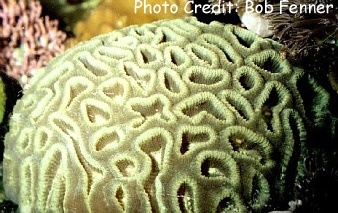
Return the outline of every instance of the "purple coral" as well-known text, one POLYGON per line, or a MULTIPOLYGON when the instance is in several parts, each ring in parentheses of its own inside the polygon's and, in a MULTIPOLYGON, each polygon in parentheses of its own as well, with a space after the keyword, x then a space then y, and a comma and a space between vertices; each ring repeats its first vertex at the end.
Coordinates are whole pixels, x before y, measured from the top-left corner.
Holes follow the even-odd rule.
POLYGON ((41 17, 42 8, 39 1, 15 0, 0 0, 0 69, 5 71, 10 76, 18 80, 23 87, 27 87, 28 81, 35 73, 37 69, 47 64, 55 56, 64 51, 65 48, 66 34, 58 29, 58 20, 50 20, 48 16, 44 17, 41 17))

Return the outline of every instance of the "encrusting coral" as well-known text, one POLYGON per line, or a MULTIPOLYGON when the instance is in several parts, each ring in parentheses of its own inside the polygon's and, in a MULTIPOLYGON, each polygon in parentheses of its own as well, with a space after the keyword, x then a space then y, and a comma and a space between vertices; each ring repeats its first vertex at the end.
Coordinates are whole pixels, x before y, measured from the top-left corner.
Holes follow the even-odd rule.
POLYGON ((31 86, 17 103, 10 121, 10 130, 5 137, 4 168, 4 180, 6 195, 18 205, 21 212, 233 212, 261 212, 272 199, 286 199, 298 176, 302 174, 302 165, 298 161, 306 151, 304 144, 306 136, 305 123, 305 111, 297 82, 304 74, 302 70, 292 66, 277 53, 281 46, 272 40, 261 38, 249 31, 233 25, 225 25, 218 22, 207 24, 199 22, 193 16, 183 19, 160 21, 139 26, 128 27, 108 34, 102 35, 69 49, 46 67, 42 68, 33 79, 31 86))

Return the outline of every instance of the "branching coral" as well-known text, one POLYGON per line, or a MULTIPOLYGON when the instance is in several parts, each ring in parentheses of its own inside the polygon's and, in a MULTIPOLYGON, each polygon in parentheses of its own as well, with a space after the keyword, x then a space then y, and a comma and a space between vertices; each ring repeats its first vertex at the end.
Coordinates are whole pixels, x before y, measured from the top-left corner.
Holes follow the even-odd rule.
POLYGON ((204 24, 191 17, 183 19, 161 21, 127 28, 97 37, 72 48, 37 73, 30 87, 16 105, 10 123, 10 130, 5 139, 4 168, 4 179, 6 195, 20 206, 22 212, 70 211, 75 212, 246 212, 262 212, 272 199, 289 199, 293 195, 288 193, 303 170, 298 160, 306 153, 305 143, 306 131, 304 126, 306 114, 297 84, 304 74, 302 70, 292 66, 277 53, 282 46, 271 40, 261 38, 251 32, 236 26, 215 22, 204 24))
POLYGON ((45 65, 54 57, 64 50, 64 42, 66 38, 66 34, 58 30, 58 21, 54 20, 50 20, 48 16, 44 18, 40 17, 42 8, 38 1, 32 1, 20 0, 17 2, 14 0, 0 0, 0 19, 1 23, 0 28, 0 46, 1 50, 0 55, 0 64, 1 70, 5 70, 6 73, 20 82, 23 87, 26 87, 28 81, 35 73, 37 69, 45 65))

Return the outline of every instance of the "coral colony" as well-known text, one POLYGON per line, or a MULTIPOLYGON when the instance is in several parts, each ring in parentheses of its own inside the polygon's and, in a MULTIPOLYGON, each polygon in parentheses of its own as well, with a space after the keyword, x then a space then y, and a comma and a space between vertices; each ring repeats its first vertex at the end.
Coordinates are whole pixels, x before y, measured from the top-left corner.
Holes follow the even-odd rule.
MULTIPOLYGON (((299 177, 303 175, 303 164, 298 161, 308 151, 304 145, 307 133, 305 126, 304 100, 299 92, 299 81, 305 82, 303 70, 293 66, 279 55, 278 51, 281 45, 270 39, 264 39, 241 27, 214 22, 208 24, 200 23, 194 16, 182 19, 166 20, 126 28, 94 38, 70 49, 37 73, 31 86, 16 104, 10 123, 10 130, 5 139, 4 168, 4 179, 6 195, 18 205, 21 212, 233 212, 263 212, 272 199, 290 199, 290 190, 299 177)), ((313 99, 321 99, 325 95, 319 94, 313 99)))
POLYGON ((25 89, 28 85, 28 81, 35 73, 39 68, 45 65, 53 58, 64 50, 64 43, 66 39, 66 34, 58 30, 58 20, 50 20, 48 16, 44 17, 40 17, 42 8, 38 1, 33 1, 19 0, 18 2, 14 0, 0 0, 0 18, 1 22, 0 31, 0 45, 1 49, 0 54, 0 66, 2 71, 4 70, 8 75, 19 81, 25 89))
MULTIPOLYGON (((41 7, 37 1, 13 0, 0 0, 0 16, 2 23, 0 30, 0 68, 21 82, 25 89, 23 96, 16 103, 9 121, 9 129, 4 140, 3 180, 6 196, 19 206, 18 212, 242 212, 274 212, 271 207, 275 204, 282 206, 290 201, 290 212, 302 205, 295 188, 306 180, 308 169, 305 160, 313 151, 308 143, 314 135, 321 140, 323 135, 311 130, 331 126, 325 131, 335 142, 338 120, 331 112, 330 93, 320 82, 303 69, 291 63, 281 52, 284 46, 302 55, 313 48, 306 44, 319 45, 320 41, 327 42, 327 38, 337 38, 337 15, 331 12, 337 9, 327 0, 305 3, 297 0, 291 1, 281 0, 277 5, 266 1, 246 0, 221 1, 209 0, 210 4, 200 5, 188 0, 184 7, 185 12, 189 15, 201 9, 203 13, 218 14, 236 12, 242 22, 249 30, 239 26, 218 22, 202 23, 195 17, 187 17, 173 20, 168 19, 141 25, 134 25, 101 35, 72 47, 44 66, 53 57, 63 51, 66 35, 57 29, 58 22, 40 18, 41 7), (279 42, 264 37, 278 38, 279 42), (34 80, 27 81, 34 74, 34 80)), ((145 0, 135 0, 134 13, 178 13, 177 1, 151 5, 145 0)), ((0 122, 3 115, 5 101, 0 80, 0 122)))

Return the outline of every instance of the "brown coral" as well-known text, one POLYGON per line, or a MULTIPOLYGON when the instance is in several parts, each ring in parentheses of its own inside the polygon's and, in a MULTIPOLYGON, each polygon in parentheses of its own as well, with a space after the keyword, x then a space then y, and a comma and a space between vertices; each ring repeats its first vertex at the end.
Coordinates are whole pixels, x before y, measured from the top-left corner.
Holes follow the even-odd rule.
POLYGON ((40 67, 44 66, 53 58, 60 53, 64 51, 64 44, 66 40, 66 34, 58 29, 58 20, 50 20, 48 16, 42 17, 41 14, 42 8, 39 1, 31 1, 21 0, 17 1, 13 0, 0 0, 0 69, 8 75, 19 81, 22 87, 27 88, 30 79, 40 67))

